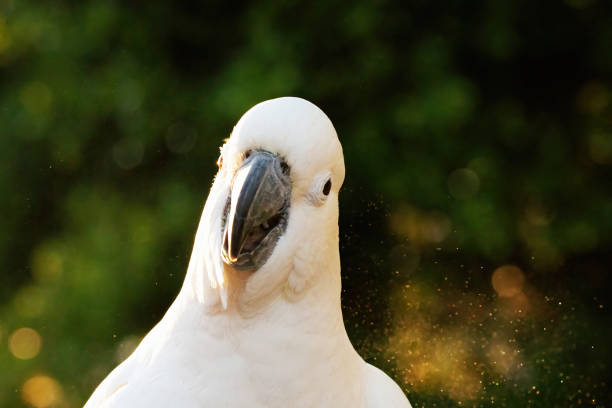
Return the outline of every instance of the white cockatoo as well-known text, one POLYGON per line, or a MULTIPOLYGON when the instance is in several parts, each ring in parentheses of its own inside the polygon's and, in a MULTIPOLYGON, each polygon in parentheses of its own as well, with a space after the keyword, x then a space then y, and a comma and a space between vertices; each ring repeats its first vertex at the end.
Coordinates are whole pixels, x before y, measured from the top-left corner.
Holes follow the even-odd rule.
POLYGON ((363 360, 352 347, 344 327, 340 302, 341 288, 338 216, 338 195, 345 173, 342 149, 331 121, 318 107, 301 98, 285 97, 262 102, 250 109, 239 121, 221 150, 219 168, 204 208, 184 283, 178 296, 163 318, 142 341, 135 351, 98 386, 84 407, 233 407, 411 407, 400 387, 383 372, 363 360))

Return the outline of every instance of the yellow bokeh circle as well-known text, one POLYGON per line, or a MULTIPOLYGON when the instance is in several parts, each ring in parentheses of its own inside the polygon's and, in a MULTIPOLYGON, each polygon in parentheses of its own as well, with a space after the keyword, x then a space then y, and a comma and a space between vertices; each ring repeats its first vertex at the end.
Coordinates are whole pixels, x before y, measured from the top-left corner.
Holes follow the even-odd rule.
POLYGON ((46 408, 58 404, 62 398, 62 386, 54 379, 44 375, 38 375, 28 379, 23 385, 22 390, 22 397, 25 402, 36 408, 46 408))
POLYGON ((24 360, 34 358, 40 352, 42 341, 41 337, 37 331, 31 328, 23 327, 14 331, 9 338, 9 350, 16 358, 24 360))
POLYGON ((525 280, 524 275, 519 267, 512 265, 504 265, 495 270, 492 276, 492 285, 494 289, 500 297, 511 298, 521 293, 522 293, 525 280))

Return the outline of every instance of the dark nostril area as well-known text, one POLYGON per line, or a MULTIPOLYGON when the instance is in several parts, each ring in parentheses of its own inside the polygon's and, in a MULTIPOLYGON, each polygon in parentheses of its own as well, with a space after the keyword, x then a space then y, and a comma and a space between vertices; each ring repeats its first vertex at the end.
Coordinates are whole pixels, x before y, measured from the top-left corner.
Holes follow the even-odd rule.
POLYGON ((280 213, 273 216, 264 222, 260 227, 266 231, 270 231, 280 223, 282 217, 280 213))
POLYGON ((280 164, 283 174, 288 175, 289 173, 289 167, 285 161, 281 161, 281 164, 280 164))

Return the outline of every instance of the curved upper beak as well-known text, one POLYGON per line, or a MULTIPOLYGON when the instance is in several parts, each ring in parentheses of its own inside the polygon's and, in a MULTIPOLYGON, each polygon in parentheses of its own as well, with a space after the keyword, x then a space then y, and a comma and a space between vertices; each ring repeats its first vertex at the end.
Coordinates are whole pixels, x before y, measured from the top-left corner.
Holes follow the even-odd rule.
POLYGON ((281 159, 277 156, 266 151, 253 151, 237 171, 232 186, 230 204, 225 224, 225 229, 223 243, 223 258, 226 263, 239 266, 247 266, 247 260, 241 261, 242 255, 248 255, 243 258, 252 258, 255 251, 268 235, 281 221, 287 209, 290 193, 290 183, 289 176, 283 172, 281 159))

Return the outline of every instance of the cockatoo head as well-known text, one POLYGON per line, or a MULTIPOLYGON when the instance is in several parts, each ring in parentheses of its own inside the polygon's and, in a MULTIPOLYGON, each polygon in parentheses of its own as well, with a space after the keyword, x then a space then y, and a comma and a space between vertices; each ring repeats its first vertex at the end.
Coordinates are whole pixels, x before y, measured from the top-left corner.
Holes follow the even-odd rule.
POLYGON ((261 102, 245 113, 235 126, 230 137, 222 147, 218 163, 219 169, 206 203, 197 236, 190 267, 204 269, 200 274, 208 278, 195 284, 216 289, 219 301, 226 309, 229 296, 242 305, 260 303, 273 295, 286 294, 292 297, 305 290, 322 273, 331 268, 339 268, 338 241, 338 192, 344 180, 344 165, 342 149, 331 121, 318 107, 308 101, 294 97, 285 97, 261 102))

